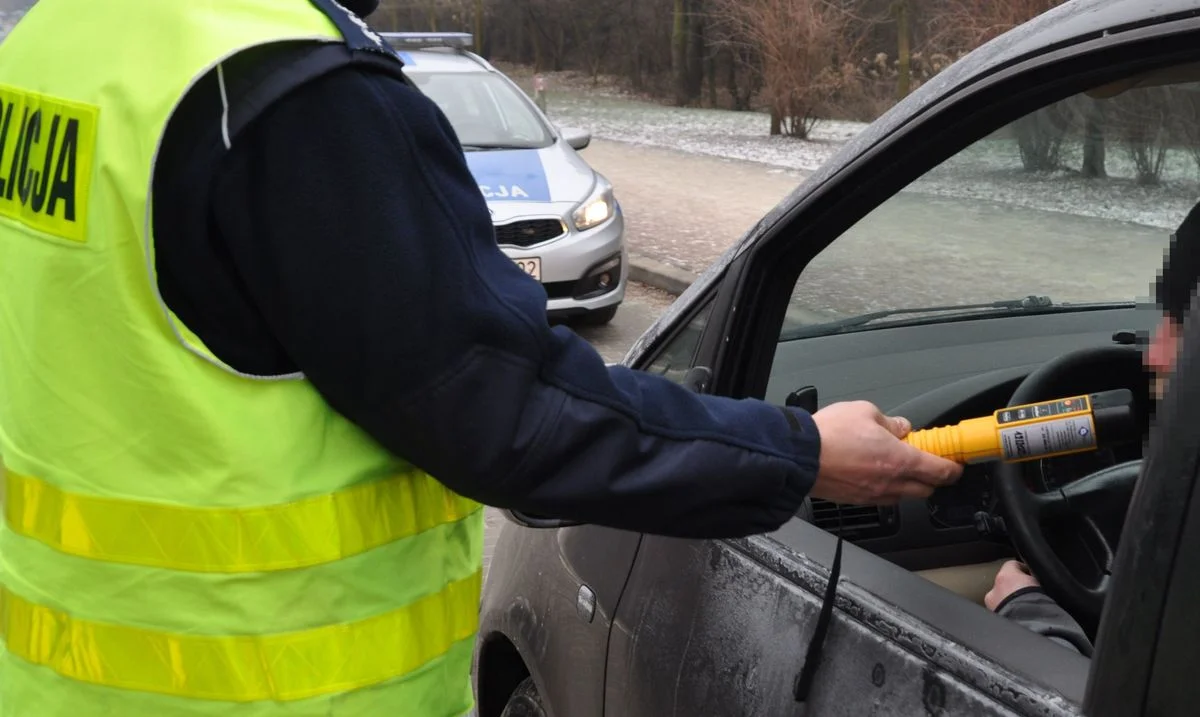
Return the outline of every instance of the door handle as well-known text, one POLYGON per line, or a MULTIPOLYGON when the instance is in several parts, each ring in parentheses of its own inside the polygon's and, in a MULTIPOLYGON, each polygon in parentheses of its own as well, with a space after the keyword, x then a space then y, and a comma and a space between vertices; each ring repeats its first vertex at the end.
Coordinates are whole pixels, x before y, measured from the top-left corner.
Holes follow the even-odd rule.
POLYGON ((594 592, 586 585, 581 585, 577 597, 577 615, 586 623, 591 623, 594 617, 596 600, 594 592))

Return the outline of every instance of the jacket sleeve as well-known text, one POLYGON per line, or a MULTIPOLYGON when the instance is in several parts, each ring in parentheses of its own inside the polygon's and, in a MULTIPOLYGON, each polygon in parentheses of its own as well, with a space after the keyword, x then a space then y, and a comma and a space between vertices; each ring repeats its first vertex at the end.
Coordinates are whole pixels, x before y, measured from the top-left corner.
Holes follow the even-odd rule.
POLYGON ((727 537, 772 531, 793 516, 815 480, 821 443, 811 415, 761 402, 701 396, 648 373, 606 367, 600 355, 572 331, 547 324, 545 291, 497 248, 490 213, 449 123, 430 99, 395 80, 357 70, 332 74, 279 102, 233 147, 212 187, 214 221, 254 301, 281 345, 331 405, 388 448, 461 494, 490 505, 639 531, 686 537, 727 537))
POLYGON ((1029 587, 1013 592, 996 609, 996 613, 1087 657, 1092 657, 1093 647, 1084 630, 1074 619, 1039 587, 1029 587))

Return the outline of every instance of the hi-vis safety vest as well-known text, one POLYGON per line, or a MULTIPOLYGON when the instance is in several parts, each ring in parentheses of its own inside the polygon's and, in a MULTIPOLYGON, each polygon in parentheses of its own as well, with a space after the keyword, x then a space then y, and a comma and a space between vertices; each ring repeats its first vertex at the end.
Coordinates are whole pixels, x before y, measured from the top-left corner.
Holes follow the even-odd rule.
POLYGON ((331 0, 40 0, 0 46, 0 460, 3 464, 4 519, 0 528, 0 714, 4 717, 139 717, 446 716, 464 714, 473 708, 469 672, 478 617, 482 543, 481 507, 392 455, 328 407, 302 375, 262 379, 238 374, 221 363, 161 301, 155 284, 149 194, 158 143, 170 116, 193 82, 243 49, 283 40, 310 39, 346 49, 374 37, 331 0))

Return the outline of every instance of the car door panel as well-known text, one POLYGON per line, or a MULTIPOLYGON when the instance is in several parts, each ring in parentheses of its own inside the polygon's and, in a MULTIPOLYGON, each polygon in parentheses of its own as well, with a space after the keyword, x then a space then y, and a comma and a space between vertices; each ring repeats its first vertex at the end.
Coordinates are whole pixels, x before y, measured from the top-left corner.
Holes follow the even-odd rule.
MULTIPOLYGON (((733 542, 645 538, 616 617, 609 654, 605 715, 628 717, 701 714, 719 716, 803 714, 792 693, 822 601, 828 573, 819 564, 768 539, 733 542)), ((855 584, 855 574, 865 575, 883 560, 847 545, 843 574, 821 664, 810 695, 808 715, 1074 715, 1086 680, 1087 660, 894 566, 890 567, 915 582, 900 581, 899 589, 926 587, 941 600, 960 601, 960 611, 985 638, 998 640, 1041 677, 1041 685, 1029 674, 1016 674, 893 604, 892 596, 875 594, 855 584)), ((918 590, 910 600, 931 602, 940 617, 947 611, 918 590)), ((826 533, 818 548, 832 557, 834 540, 826 533)))
POLYGON ((635 533, 588 525, 552 530, 529 529, 507 521, 503 526, 495 548, 498 554, 544 556, 536 561, 505 561, 492 564, 502 568, 490 572, 482 603, 483 622, 497 621, 524 659, 553 714, 574 717, 600 717, 602 709, 605 657, 612 616, 634 559, 641 536, 635 533), (580 609, 580 588, 586 588, 592 608, 589 614, 580 609), (543 559, 554 554, 558 560, 543 559), (496 596, 507 596, 501 603, 496 596))

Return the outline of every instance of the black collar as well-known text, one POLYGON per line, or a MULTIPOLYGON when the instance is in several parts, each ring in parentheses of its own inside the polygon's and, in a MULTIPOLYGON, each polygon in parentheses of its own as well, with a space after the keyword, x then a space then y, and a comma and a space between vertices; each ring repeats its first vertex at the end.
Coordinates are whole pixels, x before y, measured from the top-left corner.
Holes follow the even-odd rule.
POLYGON ((379 4, 379 0, 340 0, 341 4, 349 10, 360 17, 365 18, 372 14, 377 9, 379 4))

